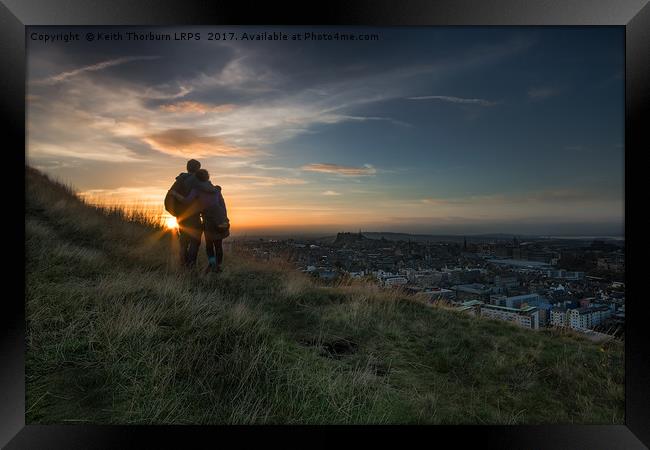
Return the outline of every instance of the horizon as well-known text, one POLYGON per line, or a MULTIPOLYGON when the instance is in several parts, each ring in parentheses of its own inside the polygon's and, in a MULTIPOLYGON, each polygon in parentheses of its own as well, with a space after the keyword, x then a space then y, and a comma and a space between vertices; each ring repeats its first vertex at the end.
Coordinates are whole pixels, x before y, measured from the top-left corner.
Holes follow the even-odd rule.
POLYGON ((548 239, 569 240, 606 240, 625 241, 625 235, 549 235, 506 233, 456 234, 437 234, 415 233, 404 233, 385 230, 381 231, 374 230, 370 231, 363 230, 359 231, 346 230, 342 229, 338 231, 329 233, 309 232, 298 231, 294 232, 269 232, 241 231, 232 235, 233 238, 293 238, 316 239, 334 237, 339 234, 353 234, 360 233, 364 235, 369 234, 377 235, 382 234, 404 236, 441 238, 476 239, 495 239, 506 240, 516 238, 548 239))
MULTIPOLYGON (((142 207, 161 212, 164 194, 190 158, 198 158, 223 190, 234 234, 319 234, 350 230, 455 236, 489 234, 624 237, 624 128, 623 31, 615 28, 415 28, 320 27, 380 35, 380 41, 329 42, 145 41, 44 42, 27 40, 27 159, 30 165, 73 186, 90 203, 142 207)), ((234 30, 299 32, 301 27, 227 27, 234 30)), ((208 27, 156 27, 156 32, 201 32, 205 36, 208 27)), ((101 27, 75 27, 75 32, 109 30, 101 27)), ((111 32, 143 30, 137 27, 110 27, 111 32)), ((47 32, 53 27, 30 27, 30 31, 47 32)))

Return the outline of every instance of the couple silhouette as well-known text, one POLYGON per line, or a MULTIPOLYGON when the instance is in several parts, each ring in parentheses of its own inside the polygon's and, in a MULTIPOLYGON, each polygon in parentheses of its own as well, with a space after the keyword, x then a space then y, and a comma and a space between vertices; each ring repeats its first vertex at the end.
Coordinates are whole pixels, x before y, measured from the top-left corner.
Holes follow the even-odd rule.
POLYGON ((182 266, 191 268, 195 266, 201 242, 201 235, 205 234, 206 250, 208 258, 208 265, 205 272, 222 272, 223 254, 222 240, 229 236, 229 222, 225 203, 220 186, 211 184, 209 172, 201 167, 201 163, 194 159, 187 161, 186 171, 178 175, 174 183, 167 193, 164 204, 167 211, 177 218, 180 249, 180 262, 182 266))

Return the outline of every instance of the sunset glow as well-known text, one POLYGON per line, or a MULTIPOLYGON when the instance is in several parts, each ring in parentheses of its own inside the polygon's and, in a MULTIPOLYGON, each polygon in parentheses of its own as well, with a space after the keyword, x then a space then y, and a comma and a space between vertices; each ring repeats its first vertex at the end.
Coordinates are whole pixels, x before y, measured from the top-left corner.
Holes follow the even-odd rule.
POLYGON ((172 216, 165 218, 165 225, 168 230, 174 230, 178 228, 178 224, 176 218, 172 216))
POLYGON ((336 43, 298 42, 97 42, 43 43, 28 41, 27 156, 29 164, 75 187, 84 198, 111 205, 140 205, 159 214, 167 191, 190 158, 199 159, 215 184, 221 185, 234 235, 256 231, 334 231, 355 230, 427 233, 503 233, 621 234, 623 221, 623 33, 617 29, 464 30, 415 28, 383 30, 381 41, 336 43))

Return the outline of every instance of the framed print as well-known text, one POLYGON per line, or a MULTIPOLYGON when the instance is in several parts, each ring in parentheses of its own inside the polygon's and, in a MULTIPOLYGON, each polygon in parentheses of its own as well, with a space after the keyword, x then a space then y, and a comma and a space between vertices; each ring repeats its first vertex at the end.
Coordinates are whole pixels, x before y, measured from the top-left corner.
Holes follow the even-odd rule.
POLYGON ((388 438, 414 432, 497 448, 644 448, 649 443, 647 330, 641 282, 628 274, 642 265, 644 187, 634 185, 648 141, 646 122, 650 8, 645 1, 488 1, 328 2, 316 7, 190 2, 4 1, 0 9, 4 123, 7 127, 7 240, 24 248, 7 252, 7 270, 23 282, 6 300, 1 443, 9 448, 109 448, 187 445, 198 436, 211 440, 278 437, 285 432, 310 436, 352 431, 388 438), (14 217, 22 206, 25 226, 14 217))

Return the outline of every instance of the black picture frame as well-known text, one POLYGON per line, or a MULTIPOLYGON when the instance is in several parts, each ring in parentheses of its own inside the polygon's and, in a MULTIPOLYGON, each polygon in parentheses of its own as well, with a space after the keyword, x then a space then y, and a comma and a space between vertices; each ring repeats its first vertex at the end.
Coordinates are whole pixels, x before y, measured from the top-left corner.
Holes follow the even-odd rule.
MULTIPOLYGON (((570 25, 625 27, 626 52, 625 97, 625 224, 626 286, 628 294, 625 352, 625 425, 455 426, 421 427, 362 427, 358 429, 368 437, 388 442, 392 436, 400 444, 416 430, 425 443, 477 444, 497 448, 564 448, 579 449, 646 448, 650 443, 650 354, 647 344, 650 327, 646 326, 647 309, 640 279, 631 280, 634 268, 643 265, 640 259, 646 248, 643 187, 632 175, 635 168, 643 167, 641 158, 650 147, 648 124, 645 120, 649 105, 650 7, 647 0, 440 0, 340 0, 296 5, 274 2, 251 2, 140 0, 103 1, 99 0, 0 0, 0 85, 2 89, 0 112, 5 129, 3 157, 9 167, 18 168, 23 157, 17 149, 25 146, 25 27, 31 25, 314 25, 420 26, 427 25, 461 26, 466 25, 537 26, 570 25), (628 195, 641 195, 636 206, 628 195)), ((42 425, 25 425, 25 337, 24 270, 15 265, 8 268, 16 293, 4 295, 0 349, 0 444, 9 449, 66 448, 126 448, 190 447, 206 439, 210 446, 224 444, 224 437, 237 438, 240 446, 252 438, 270 437, 288 432, 284 427, 218 427, 42 425)), ((325 442, 333 431, 350 432, 350 427, 293 427, 288 434, 294 439, 298 437, 325 442)), ((5 222, 7 236, 18 246, 25 227, 16 218, 5 222)), ((17 183, 24 182, 24 171, 18 169, 13 181, 4 178, 5 192, 16 192, 17 183)), ((13 194, 11 210, 20 211, 21 195, 13 194)))

